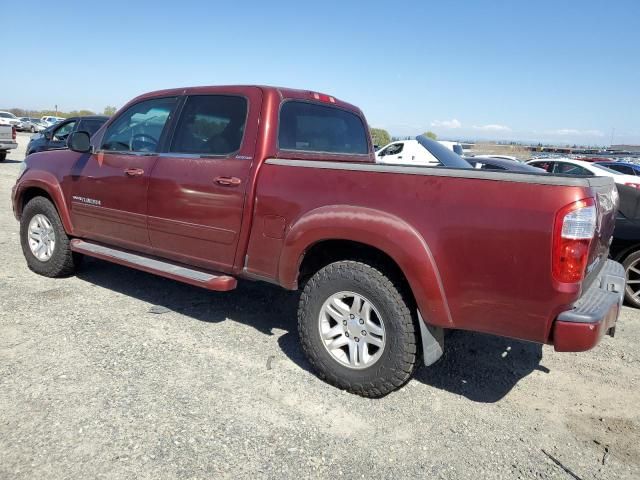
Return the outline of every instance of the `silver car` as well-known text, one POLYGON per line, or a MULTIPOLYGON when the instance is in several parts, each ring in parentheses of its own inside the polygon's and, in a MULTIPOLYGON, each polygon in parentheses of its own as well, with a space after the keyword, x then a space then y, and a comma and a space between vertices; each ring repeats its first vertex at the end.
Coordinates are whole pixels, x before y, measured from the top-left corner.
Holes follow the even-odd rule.
POLYGON ((44 130, 46 127, 39 119, 31 117, 20 117, 19 119, 21 123, 20 131, 29 131, 33 133, 38 133, 44 130))

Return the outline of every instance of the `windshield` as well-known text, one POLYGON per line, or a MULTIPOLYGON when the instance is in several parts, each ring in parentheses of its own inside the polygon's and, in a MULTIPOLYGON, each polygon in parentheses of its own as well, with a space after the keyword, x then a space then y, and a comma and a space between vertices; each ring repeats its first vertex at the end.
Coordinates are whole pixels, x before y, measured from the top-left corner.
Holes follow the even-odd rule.
POLYGON ((12 114, 8 112, 0 112, 0 117, 5 118, 9 118, 14 119, 16 118, 15 115, 12 114))
POLYGON ((592 166, 596 168, 607 172, 610 173, 618 175, 621 174, 621 173, 612 169, 593 163, 592 166))
POLYGON ((443 166, 453 168, 474 168, 467 162, 461 156, 437 142, 423 135, 420 135, 415 138, 420 144, 423 147, 437 159, 443 166))

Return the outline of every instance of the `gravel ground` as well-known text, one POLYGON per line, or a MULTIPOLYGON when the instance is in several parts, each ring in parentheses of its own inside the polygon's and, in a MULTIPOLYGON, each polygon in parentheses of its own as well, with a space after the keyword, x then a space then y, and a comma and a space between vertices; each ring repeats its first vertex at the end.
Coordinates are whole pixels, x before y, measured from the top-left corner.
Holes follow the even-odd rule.
POLYGON ((28 136, 18 135, 22 147, 0 166, 0 475, 4 479, 138 478, 143 479, 236 477, 244 474, 259 478, 344 477, 398 478, 402 477, 491 479, 495 478, 640 479, 640 312, 624 308, 615 339, 607 338, 592 352, 560 355, 547 346, 458 331, 448 336, 446 356, 433 367, 420 369, 415 378, 401 390, 377 401, 344 393, 316 379, 298 347, 295 323, 296 295, 265 284, 244 282, 233 293, 214 293, 95 260, 86 260, 76 277, 49 280, 28 271, 19 248, 17 223, 12 215, 9 197, 28 136))

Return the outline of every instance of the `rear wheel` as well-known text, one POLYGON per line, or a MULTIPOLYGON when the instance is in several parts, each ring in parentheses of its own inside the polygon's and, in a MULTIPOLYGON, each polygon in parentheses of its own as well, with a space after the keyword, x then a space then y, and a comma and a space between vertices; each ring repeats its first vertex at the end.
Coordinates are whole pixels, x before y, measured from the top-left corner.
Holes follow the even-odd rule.
POLYGON ((302 347, 309 360, 322 379, 335 386, 366 397, 381 397, 402 386, 409 380, 417 365, 417 341, 414 315, 394 283, 380 271, 370 265, 353 261, 340 261, 322 268, 307 283, 301 296, 298 313, 299 331, 302 347))
POLYGON ((6 151, 0 151, 0 162, 2 162, 6 159, 7 153, 6 151))
POLYGON ((625 270, 626 277, 625 298, 629 305, 640 309, 640 251, 636 251, 627 256, 623 262, 623 266, 625 270))
POLYGON ((69 275, 74 271, 78 260, 71 250, 69 237, 67 236, 55 206, 45 197, 35 197, 26 204, 21 217, 20 228, 21 246, 29 268, 39 274, 49 277, 57 277, 69 275))

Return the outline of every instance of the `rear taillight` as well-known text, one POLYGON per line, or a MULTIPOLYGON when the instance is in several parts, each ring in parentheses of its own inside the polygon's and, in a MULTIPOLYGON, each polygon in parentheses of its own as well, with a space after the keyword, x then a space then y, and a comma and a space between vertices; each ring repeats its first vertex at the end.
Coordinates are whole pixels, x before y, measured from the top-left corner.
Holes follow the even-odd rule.
POLYGON ((552 270, 553 276, 557 281, 565 283, 575 283, 583 280, 588 262, 590 246, 595 234, 597 223, 597 211, 593 197, 572 203, 561 209, 556 215, 554 228, 552 270))
POLYGON ((626 186, 628 186, 636 188, 640 188, 640 183, 625 183, 626 186))
POLYGON ((17 136, 16 130, 15 126, 12 126, 12 139, 15 140, 16 140, 17 136))

